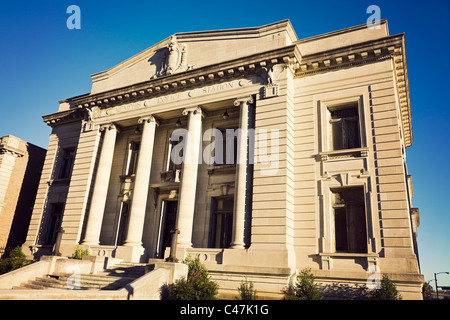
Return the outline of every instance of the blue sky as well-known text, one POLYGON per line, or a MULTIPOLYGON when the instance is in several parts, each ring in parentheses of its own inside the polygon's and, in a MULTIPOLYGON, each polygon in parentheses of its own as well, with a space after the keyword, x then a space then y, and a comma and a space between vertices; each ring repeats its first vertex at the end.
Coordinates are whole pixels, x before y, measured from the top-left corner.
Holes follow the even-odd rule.
MULTIPOLYGON (((450 65, 450 27, 447 21, 450 10, 450 0, 410 1, 291 1, 135 1, 114 1, 56 0, 52 1, 3 1, 0 11, 0 37, 1 41, 0 62, 0 136, 11 134, 47 149, 50 130, 42 121, 41 116, 57 111, 59 100, 90 92, 91 84, 90 75, 107 69, 177 32, 197 31, 259 26, 285 19, 290 20, 300 39, 365 23, 369 16, 366 12, 368 5, 379 5, 382 18, 388 19, 390 34, 405 33, 414 137, 413 145, 407 149, 407 161, 409 172, 413 177, 415 195, 412 204, 420 209, 419 248, 422 272, 427 281, 435 278, 433 272, 450 271, 450 214, 446 200, 450 193, 450 171, 446 168, 450 160, 448 124, 450 120, 450 110, 448 100, 450 65), (81 8, 81 30, 70 30, 66 27, 67 7, 73 4, 81 8)), ((438 275, 439 285, 450 285, 450 275, 438 275)))

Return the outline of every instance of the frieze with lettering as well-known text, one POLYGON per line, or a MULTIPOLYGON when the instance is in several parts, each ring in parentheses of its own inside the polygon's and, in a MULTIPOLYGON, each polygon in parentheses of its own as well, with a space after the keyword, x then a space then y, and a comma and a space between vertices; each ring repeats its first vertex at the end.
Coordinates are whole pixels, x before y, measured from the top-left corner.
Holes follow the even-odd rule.
POLYGON ((100 118, 109 116, 129 111, 132 111, 142 109, 161 104, 173 102, 184 99, 187 99, 216 93, 229 91, 249 85, 259 83, 261 79, 257 76, 253 76, 248 78, 213 84, 202 87, 160 96, 153 98, 120 105, 114 107, 103 109, 97 108, 94 112, 94 118, 100 118))

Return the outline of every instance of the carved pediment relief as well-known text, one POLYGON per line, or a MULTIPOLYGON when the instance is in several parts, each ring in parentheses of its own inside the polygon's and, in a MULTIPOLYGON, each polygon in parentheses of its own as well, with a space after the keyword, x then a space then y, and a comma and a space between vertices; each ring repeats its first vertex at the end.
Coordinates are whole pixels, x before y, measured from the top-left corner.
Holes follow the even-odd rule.
POLYGON ((173 73, 189 70, 193 68, 193 66, 187 64, 187 44, 178 44, 176 36, 172 36, 170 40, 168 45, 162 48, 156 50, 154 54, 148 59, 149 65, 154 65, 157 71, 149 78, 152 79, 157 78, 161 76, 175 74, 173 73))

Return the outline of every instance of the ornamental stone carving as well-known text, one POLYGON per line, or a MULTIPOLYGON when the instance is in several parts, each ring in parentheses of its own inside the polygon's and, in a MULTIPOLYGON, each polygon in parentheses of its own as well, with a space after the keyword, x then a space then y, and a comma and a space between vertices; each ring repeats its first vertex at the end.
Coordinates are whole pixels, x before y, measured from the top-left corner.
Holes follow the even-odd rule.
MULTIPOLYGON (((187 44, 178 44, 176 36, 172 36, 167 47, 159 50, 155 56, 160 53, 161 57, 161 61, 159 61, 160 68, 156 72, 151 78, 152 80, 161 76, 175 74, 173 73, 189 70, 193 68, 193 66, 187 64, 187 44)), ((149 60, 158 60, 153 57, 149 60)))

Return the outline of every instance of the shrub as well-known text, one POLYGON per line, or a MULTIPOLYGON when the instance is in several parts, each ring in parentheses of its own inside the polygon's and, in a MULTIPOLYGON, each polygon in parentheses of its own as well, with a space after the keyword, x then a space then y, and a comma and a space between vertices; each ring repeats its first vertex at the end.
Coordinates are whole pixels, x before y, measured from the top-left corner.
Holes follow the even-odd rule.
POLYGON ((75 259, 82 260, 83 256, 89 256, 90 254, 90 253, 89 249, 85 249, 78 247, 77 247, 74 253, 71 257, 73 259, 75 259))
POLYGON ((0 274, 3 274, 25 266, 34 262, 34 260, 28 260, 26 259, 26 255, 22 252, 22 248, 19 246, 15 248, 9 253, 9 254, 7 258, 0 260, 0 274))
POLYGON ((378 289, 374 289, 371 296, 372 300, 401 300, 402 298, 396 287, 396 285, 389 279, 388 275, 385 274, 384 273, 380 282, 380 288, 378 289))
POLYGON ((283 300, 298 300, 298 296, 297 298, 294 288, 294 285, 290 284, 281 291, 283 295, 283 300))
POLYGON ((426 281, 423 285, 422 292, 424 301, 425 300, 431 300, 432 296, 433 287, 428 283, 426 281))
POLYGON ((305 269, 301 270, 300 274, 297 276, 295 285, 290 285, 282 291, 284 295, 284 300, 320 300, 324 299, 317 287, 314 283, 314 277, 312 273, 310 267, 305 269))
POLYGON ((240 286, 238 287, 238 291, 240 296, 240 300, 257 300, 258 298, 256 292, 256 291, 254 288, 253 282, 248 282, 246 278, 245 280, 241 282, 240 286))
POLYGON ((161 299, 166 300, 215 300, 218 293, 218 285, 210 279, 207 269, 202 265, 199 258, 192 259, 191 257, 188 257, 182 262, 188 265, 188 272, 187 279, 184 278, 177 280, 172 284, 163 286, 161 289, 161 299))

